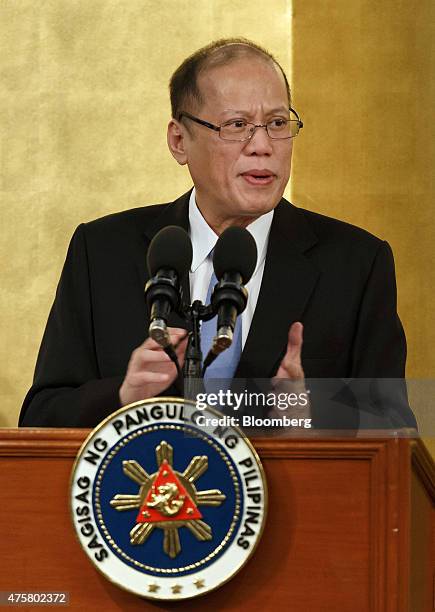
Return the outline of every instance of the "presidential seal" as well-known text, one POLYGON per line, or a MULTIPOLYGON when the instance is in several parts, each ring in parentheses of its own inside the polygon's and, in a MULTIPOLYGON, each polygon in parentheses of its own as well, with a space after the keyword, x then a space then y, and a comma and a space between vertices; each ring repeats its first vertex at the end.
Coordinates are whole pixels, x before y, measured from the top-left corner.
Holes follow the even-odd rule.
POLYGON ((251 557, 259 541, 264 527, 267 503, 267 488, 261 463, 253 447, 238 428, 232 425, 221 425, 223 415, 210 408, 198 410, 194 402, 172 398, 158 398, 135 403, 114 413, 94 429, 81 448, 74 465, 71 480, 71 509, 73 522, 78 539, 91 561, 105 577, 119 586, 140 596, 158 600, 181 600, 196 597, 215 589, 233 577, 251 557))

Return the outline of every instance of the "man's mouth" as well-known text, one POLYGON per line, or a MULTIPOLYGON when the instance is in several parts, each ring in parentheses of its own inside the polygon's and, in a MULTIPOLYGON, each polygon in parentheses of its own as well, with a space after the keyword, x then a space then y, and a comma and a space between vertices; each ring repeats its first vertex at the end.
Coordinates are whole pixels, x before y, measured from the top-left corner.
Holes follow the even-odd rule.
POLYGON ((264 169, 266 170, 249 170, 241 174, 241 175, 249 184, 254 185, 267 185, 273 182, 275 175, 271 171, 264 169))

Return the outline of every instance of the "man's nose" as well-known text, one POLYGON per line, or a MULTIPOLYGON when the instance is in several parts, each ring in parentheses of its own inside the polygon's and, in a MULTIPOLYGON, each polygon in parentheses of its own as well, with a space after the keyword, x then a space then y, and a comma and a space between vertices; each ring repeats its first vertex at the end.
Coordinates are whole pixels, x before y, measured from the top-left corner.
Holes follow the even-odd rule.
POLYGON ((271 140, 268 134, 265 126, 260 125, 255 127, 252 135, 250 139, 247 143, 245 147, 245 151, 249 154, 266 155, 270 155, 272 152, 272 145, 271 140))

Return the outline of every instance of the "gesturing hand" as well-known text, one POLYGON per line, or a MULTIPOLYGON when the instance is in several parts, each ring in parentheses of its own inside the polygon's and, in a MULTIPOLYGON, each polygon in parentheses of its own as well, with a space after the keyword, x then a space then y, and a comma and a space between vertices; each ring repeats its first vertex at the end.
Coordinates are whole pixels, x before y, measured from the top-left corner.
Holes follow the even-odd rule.
MULTIPOLYGON (((177 373, 175 365, 161 347, 151 338, 147 338, 143 343, 132 352, 125 377, 119 392, 120 401, 122 406, 155 396, 171 385, 177 377, 177 373)), ((179 328, 168 328, 170 335, 171 342, 176 348, 176 352, 180 366, 183 367, 187 341, 187 331, 179 328)))
MULTIPOLYGON (((271 380, 276 395, 284 393, 288 398, 290 395, 296 395, 300 398, 307 394, 305 386, 305 380, 301 360, 301 354, 303 342, 303 325, 299 322, 294 322, 289 329, 287 347, 286 352, 281 362, 275 377, 271 380)), ((285 416, 297 419, 305 419, 310 416, 310 401, 299 404, 300 400, 293 407, 289 404, 288 408, 284 410, 274 408, 269 415, 282 420, 285 416)), ((293 432, 297 432, 302 425, 292 427, 293 432)), ((288 435, 290 430, 288 428, 279 432, 288 435)))
POLYGON ((295 322, 290 327, 288 335, 288 342, 286 352, 277 371, 275 378, 280 378, 296 380, 304 380, 304 373, 301 361, 301 353, 303 341, 303 325, 299 322, 295 322))

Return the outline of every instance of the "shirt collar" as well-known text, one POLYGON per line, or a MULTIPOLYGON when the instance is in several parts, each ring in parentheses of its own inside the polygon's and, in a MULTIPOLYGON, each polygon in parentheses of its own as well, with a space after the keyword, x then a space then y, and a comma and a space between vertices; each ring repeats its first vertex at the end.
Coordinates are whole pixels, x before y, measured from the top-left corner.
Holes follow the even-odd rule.
MULTIPOLYGON (((214 247, 217 241, 218 237, 205 220, 197 206, 195 196, 195 188, 193 188, 189 201, 189 220, 190 234, 193 250, 193 256, 191 268, 191 272, 195 272, 207 257, 214 247)), ((273 218, 274 209, 254 220, 246 229, 251 233, 256 243, 257 249, 257 263, 254 275, 265 260, 270 230, 273 218)))
POLYGON ((192 189, 189 201, 189 219, 190 235, 193 251, 193 255, 191 267, 191 272, 195 272, 207 257, 214 247, 217 241, 218 237, 205 220, 197 206, 195 198, 195 188, 192 189))

